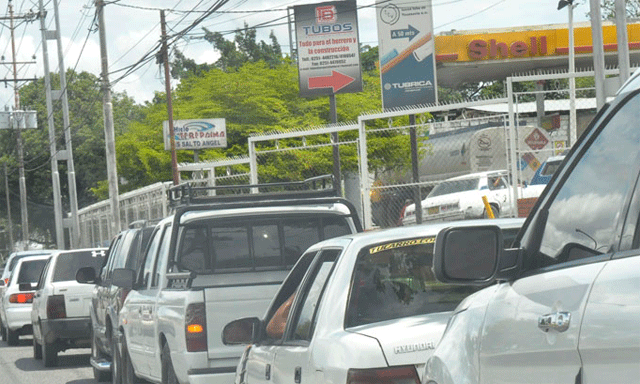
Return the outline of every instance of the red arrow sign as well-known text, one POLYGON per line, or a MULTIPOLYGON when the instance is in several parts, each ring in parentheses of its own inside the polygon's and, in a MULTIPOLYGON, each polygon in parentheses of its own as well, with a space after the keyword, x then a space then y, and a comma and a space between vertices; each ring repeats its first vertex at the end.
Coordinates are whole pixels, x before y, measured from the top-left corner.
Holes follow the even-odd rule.
POLYGON ((349 76, 342 73, 336 71, 332 71, 332 75, 328 76, 310 77, 308 80, 308 85, 309 89, 326 88, 330 87, 333 89, 333 93, 335 93, 355 80, 355 78, 349 76))

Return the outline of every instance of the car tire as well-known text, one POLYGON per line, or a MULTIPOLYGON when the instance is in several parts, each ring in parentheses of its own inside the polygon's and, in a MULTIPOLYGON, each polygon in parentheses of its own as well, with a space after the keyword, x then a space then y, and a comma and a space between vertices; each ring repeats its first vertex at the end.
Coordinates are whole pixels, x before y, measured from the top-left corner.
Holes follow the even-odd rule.
MULTIPOLYGON (((98 382, 107 382, 111 381, 111 371, 101 371, 92 366, 93 370, 94 379, 98 382)), ((91 334, 91 355, 94 360, 97 360, 103 357, 97 345, 97 341, 94 331, 91 334)))
POLYGON ((7 328, 5 328, 3 324, 0 327, 0 329, 2 341, 7 341, 7 328))
POLYGON ((42 349, 42 357, 43 363, 45 367, 53 367, 57 366, 58 362, 58 351, 55 344, 51 344, 46 342, 46 340, 43 340, 42 349))
POLYGON ((135 375, 135 374, 126 343, 126 339, 123 338, 123 344, 121 348, 121 366, 120 364, 122 375, 122 384, 135 384, 140 382, 135 375))
MULTIPOLYGON (((491 208, 495 219, 500 217, 500 208, 493 204, 491 204, 491 208)), ((489 217, 487 212, 486 209, 483 212, 483 218, 487 218, 489 217)))
POLYGON ((112 353, 111 370, 111 380, 112 384, 122 384, 122 364, 121 353, 118 347, 114 337, 111 337, 111 349, 112 353))
POLYGON ((170 354, 170 350, 167 343, 163 347, 161 356, 162 368, 162 384, 179 384, 178 380, 173 367, 170 354))
POLYGON ((16 331, 12 331, 11 329, 7 328, 5 332, 7 336, 6 339, 8 340, 6 340, 9 346, 17 346, 19 342, 19 333, 16 329, 16 331))
POLYGON ((35 360, 42 360, 42 349, 41 345, 37 342, 35 335, 34 334, 33 341, 33 355, 35 360))

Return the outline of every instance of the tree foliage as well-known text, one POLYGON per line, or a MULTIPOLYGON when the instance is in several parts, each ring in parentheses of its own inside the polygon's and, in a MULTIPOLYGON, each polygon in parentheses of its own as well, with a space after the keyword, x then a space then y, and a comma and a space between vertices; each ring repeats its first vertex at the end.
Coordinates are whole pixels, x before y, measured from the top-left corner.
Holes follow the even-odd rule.
MULTIPOLYGON (((603 19, 615 19, 615 0, 602 0, 602 6, 601 13, 603 19)), ((626 9, 627 17, 634 18, 640 17, 640 0, 626 0, 626 9)))

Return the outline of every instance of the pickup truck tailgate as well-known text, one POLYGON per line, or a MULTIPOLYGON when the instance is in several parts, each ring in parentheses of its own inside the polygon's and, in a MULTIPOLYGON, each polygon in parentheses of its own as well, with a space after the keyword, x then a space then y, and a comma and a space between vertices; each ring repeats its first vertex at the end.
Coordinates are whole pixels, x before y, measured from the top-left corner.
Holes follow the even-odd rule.
POLYGON ((53 288, 53 293, 57 295, 63 295, 65 300, 65 308, 67 317, 90 317, 90 312, 89 307, 91 302, 94 285, 82 284, 75 282, 57 282, 52 284, 53 288))
POLYGON ((222 342, 222 331, 225 325, 231 321, 246 317, 257 317, 262 318, 285 277, 287 272, 283 272, 277 278, 262 282, 243 285, 239 284, 228 286, 223 286, 205 289, 204 294, 206 304, 208 357, 210 359, 239 358, 244 347, 233 347, 225 346, 222 342))

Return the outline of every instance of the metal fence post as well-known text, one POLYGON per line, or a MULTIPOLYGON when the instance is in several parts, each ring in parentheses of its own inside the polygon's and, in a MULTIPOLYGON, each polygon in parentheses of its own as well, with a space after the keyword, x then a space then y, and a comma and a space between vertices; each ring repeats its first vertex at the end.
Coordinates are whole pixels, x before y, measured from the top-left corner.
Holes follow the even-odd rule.
POLYGON ((513 215, 517 217, 517 189, 518 185, 517 174, 517 151, 516 128, 516 118, 514 108, 514 103, 513 84, 512 77, 507 77, 507 91, 509 122, 508 130, 509 136, 509 158, 512 188, 511 201, 511 210, 513 215))
POLYGON ((373 226, 372 219, 370 191, 370 182, 368 168, 367 146, 366 129, 366 122, 360 116, 358 120, 359 126, 359 138, 360 146, 359 144, 360 158, 360 180, 362 193, 363 215, 363 226, 365 229, 369 229, 373 226))

